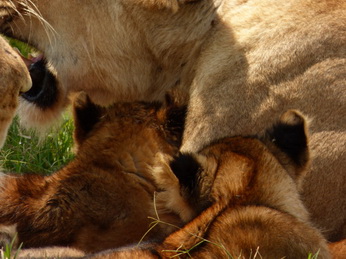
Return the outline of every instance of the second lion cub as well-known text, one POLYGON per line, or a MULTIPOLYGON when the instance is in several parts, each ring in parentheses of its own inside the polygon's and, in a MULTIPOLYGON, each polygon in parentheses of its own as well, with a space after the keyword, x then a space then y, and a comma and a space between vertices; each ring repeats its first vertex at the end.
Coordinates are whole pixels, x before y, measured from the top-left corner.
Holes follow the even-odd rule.
MULTIPOLYGON (((15 176, 0 174, 0 245, 9 241, 13 236, 13 232, 18 232, 18 243, 23 242, 23 248, 55 246, 70 246, 88 253, 113 248, 138 242, 148 229, 151 221, 148 216, 154 217, 153 196, 157 188, 152 173, 152 167, 156 166, 156 157, 161 154, 170 157, 178 152, 184 125, 185 109, 172 104, 165 107, 158 103, 121 103, 104 109, 91 103, 83 94, 74 101, 76 158, 59 171, 50 176, 32 175, 15 176)), ((157 240, 166 236, 170 230, 166 228, 156 228, 145 237, 157 240)), ((176 224, 175 217, 168 216, 176 224)))

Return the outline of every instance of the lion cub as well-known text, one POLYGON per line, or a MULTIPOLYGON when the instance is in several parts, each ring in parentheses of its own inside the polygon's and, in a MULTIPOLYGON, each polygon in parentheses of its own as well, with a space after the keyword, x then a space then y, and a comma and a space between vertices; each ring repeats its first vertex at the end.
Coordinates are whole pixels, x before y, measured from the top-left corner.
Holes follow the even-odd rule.
POLYGON ((306 124, 304 119, 297 111, 288 111, 280 118, 279 122, 269 129, 263 138, 251 137, 230 137, 219 140, 204 148, 199 153, 189 153, 181 154, 162 169, 157 180, 166 191, 158 194, 157 198, 161 209, 175 211, 187 225, 168 236, 163 243, 149 248, 118 250, 98 255, 91 258, 170 258, 176 256, 180 258, 282 258, 307 259, 310 252, 313 256, 318 253, 320 258, 330 258, 326 242, 320 233, 309 223, 308 214, 301 201, 297 189, 297 182, 309 164, 308 140, 306 134, 306 124), (167 167, 171 167, 174 174, 167 174, 167 167))
MULTIPOLYGON (((14 232, 18 232, 18 243, 23 242, 23 247, 71 246, 88 253, 130 244, 138 242, 148 229, 152 221, 148 216, 154 217, 153 196, 157 188, 152 175, 152 167, 157 166, 157 155, 171 157, 177 154, 184 126, 185 108, 179 107, 169 104, 165 107, 157 103, 121 103, 104 109, 91 103, 86 95, 81 95, 74 102, 76 158, 65 167, 49 176, 33 175, 16 176, 12 175, 0 175, 0 244, 8 242, 14 232)), ((164 226, 149 233, 146 238, 159 240, 167 235, 170 230, 164 226)))

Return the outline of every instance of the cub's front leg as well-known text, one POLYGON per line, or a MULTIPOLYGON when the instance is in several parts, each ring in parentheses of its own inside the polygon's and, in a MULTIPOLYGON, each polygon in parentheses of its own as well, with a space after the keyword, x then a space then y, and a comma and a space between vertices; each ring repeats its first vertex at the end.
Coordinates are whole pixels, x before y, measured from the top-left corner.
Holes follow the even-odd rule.
POLYGON ((4 248, 6 244, 10 244, 14 240, 13 246, 14 250, 22 241, 21 234, 19 231, 18 226, 26 225, 34 228, 35 224, 33 219, 38 216, 39 210, 48 192, 50 184, 46 181, 45 177, 38 175, 27 175, 19 176, 0 173, 0 247, 4 248))

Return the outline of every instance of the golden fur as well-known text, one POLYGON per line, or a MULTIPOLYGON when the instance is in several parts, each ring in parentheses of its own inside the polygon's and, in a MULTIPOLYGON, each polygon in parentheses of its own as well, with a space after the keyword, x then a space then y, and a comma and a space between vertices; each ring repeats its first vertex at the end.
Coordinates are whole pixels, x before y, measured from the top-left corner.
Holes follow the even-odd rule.
MULTIPOLYGON (((23 243, 23 248, 55 246, 69 246, 89 253, 139 242, 153 221, 147 217, 156 215, 153 204, 153 195, 158 188, 154 181, 152 167, 158 166, 158 156, 164 155, 168 158, 176 154, 180 145, 185 114, 184 108, 173 106, 163 107, 157 103, 120 103, 106 109, 93 105, 83 94, 74 103, 75 122, 76 158, 65 167, 49 176, 33 175, 2 175, 0 179, 0 246, 12 239, 14 231, 18 232, 17 244, 23 243)), ((145 236, 144 240, 151 239, 160 240, 173 230, 168 226, 162 226, 145 236)), ((175 225, 181 221, 175 215, 167 213, 159 216, 175 225)))
POLYGON ((333 243, 329 244, 329 248, 333 259, 342 259, 346 258, 346 239, 333 243))
MULTIPOLYGON (((222 139, 204 148, 196 154, 183 154, 171 162, 170 166, 178 179, 178 184, 171 183, 164 186, 167 193, 161 201, 168 210, 176 211, 183 207, 179 204, 175 205, 169 203, 170 199, 177 200, 175 188, 180 193, 182 201, 190 206, 190 212, 183 211, 179 215, 188 222, 184 227, 168 236, 161 244, 140 248, 124 249, 108 252, 104 252, 90 258, 171 258, 179 254, 179 258, 258 258, 283 258, 298 258, 307 259, 309 253, 313 254, 319 253, 319 258, 330 258, 326 242, 319 231, 312 227, 308 219, 308 214, 301 201, 298 192, 296 183, 298 178, 307 168, 309 160, 303 119, 300 114, 294 111, 288 111, 261 141, 253 137, 230 137, 222 139)), ((164 169, 162 175, 154 174, 160 180, 168 176, 164 169)), ((165 179, 166 184, 170 181, 165 179)), ((163 198, 158 196, 158 200, 163 198)))
MULTIPOLYGON (((311 226, 308 215, 299 196, 297 183, 309 164, 309 153, 304 118, 297 111, 289 111, 281 117, 280 121, 267 131, 265 137, 229 137, 219 140, 197 153, 181 154, 173 159, 164 159, 153 172, 154 179, 161 190, 157 196, 158 211, 177 213, 186 224, 170 235, 161 243, 148 243, 138 247, 125 247, 88 256, 87 258, 113 259, 136 258, 170 258, 174 257, 185 258, 282 258, 307 259, 309 254, 318 254, 321 259, 330 258, 326 242, 318 230, 311 226)), ((55 257, 57 253, 74 256, 77 251, 67 248, 36 250, 23 251, 22 255, 38 256, 43 254, 55 257)))
POLYGON ((345 88, 346 66, 346 2, 339 0, 278 0, 198 0, 194 1, 162 0, 124 0, 99 2, 91 0, 84 1, 82 5, 67 4, 65 0, 33 0, 29 1, 1 0, 0 6, 7 6, 1 13, 5 18, 0 21, 0 31, 30 43, 42 51, 57 72, 59 84, 59 104, 52 110, 41 110, 25 100, 26 108, 21 117, 28 122, 41 125, 54 118, 66 104, 67 97, 70 92, 85 90, 97 104, 106 105, 119 101, 148 100, 161 100, 167 90, 174 89, 189 99, 189 108, 182 150, 196 152, 216 139, 230 135, 262 134, 271 119, 288 109, 298 109, 312 119, 311 130, 311 148, 313 155, 312 167, 301 186, 304 201, 315 223, 321 228, 328 239, 333 241, 346 237, 346 175, 345 129, 346 93, 345 88))
POLYGON ((29 90, 31 86, 31 79, 28 71, 23 61, 18 53, 14 50, 12 48, 4 38, 0 36, 0 148, 2 147, 6 138, 8 129, 11 123, 16 111, 18 104, 19 94, 29 90))

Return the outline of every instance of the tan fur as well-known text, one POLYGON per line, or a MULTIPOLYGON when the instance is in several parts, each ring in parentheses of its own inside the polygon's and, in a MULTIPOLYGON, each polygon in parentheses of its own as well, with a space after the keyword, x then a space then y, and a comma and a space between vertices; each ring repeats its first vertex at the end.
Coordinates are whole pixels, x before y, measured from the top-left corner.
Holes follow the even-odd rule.
MULTIPOLYGON (((59 247, 54 248, 32 249, 21 250, 17 258, 38 258, 42 257, 47 258, 57 257, 61 258, 66 257, 71 258, 75 257, 80 258, 78 257, 83 257, 84 254, 82 252, 75 249, 59 247)), ((112 254, 113 255, 100 255, 104 258, 108 258, 106 256, 113 258, 120 258, 124 259, 129 258, 129 259, 138 258, 159 258, 151 252, 147 250, 141 250, 135 249, 123 248, 116 252, 116 255, 112 254)), ((333 259, 344 259, 346 255, 346 241, 344 240, 338 242, 329 244, 328 246, 331 253, 333 259)), ((255 250, 252 258, 261 258, 260 255, 259 250, 255 250)), ((286 222, 282 224, 287 224, 286 222)))
MULTIPOLYGON (((196 188, 198 195, 194 201, 198 203, 205 199, 211 200, 212 204, 189 222, 183 227, 167 237, 163 243, 149 247, 116 250, 111 252, 104 252, 89 258, 170 258, 174 257, 185 258, 296 258, 307 259, 310 252, 312 255, 319 254, 318 258, 330 258, 326 242, 318 230, 312 227, 307 217, 307 213, 299 196, 296 183, 287 170, 285 160, 281 160, 283 154, 276 158, 276 149, 272 153, 271 149, 255 138, 229 137, 218 141, 193 155, 202 166, 202 170, 197 177, 198 181, 196 188)), ((289 111, 281 120, 287 122, 300 116, 289 111)), ((301 174, 307 163, 296 165, 291 162, 296 169, 296 174, 301 174)), ((175 199, 175 193, 164 198, 175 199)), ((178 186, 180 193, 184 193, 184 189, 178 186)), ((162 202, 168 206, 176 206, 166 202, 162 202)), ((195 209, 196 204, 192 202, 190 206, 195 209)), ((268 141, 264 139, 264 143, 268 141)))
POLYGON ((169 157, 161 156, 157 158, 159 159, 160 163, 154 167, 152 169, 155 176, 155 181, 157 184, 163 191, 156 194, 156 206, 159 211, 163 213, 168 213, 172 212, 180 216, 183 222, 187 222, 196 216, 197 216, 191 207, 181 195, 179 187, 179 181, 175 175, 171 173, 166 173, 171 171, 171 170, 167 161, 169 161, 173 158, 169 157))
MULTIPOLYGON (((10 8, 1 10, 5 18, 0 23, 0 30, 29 42, 38 47, 55 68, 59 77, 61 92, 66 94, 83 89, 99 104, 108 105, 117 101, 150 100, 162 99, 167 90, 175 88, 190 97, 188 118, 182 151, 197 151, 214 140, 229 135, 247 135, 260 134, 272 118, 291 108, 299 109, 313 120, 311 128, 311 146, 314 157, 311 168, 302 187, 304 200, 316 224, 322 229, 329 240, 336 240, 346 237, 345 217, 346 213, 345 184, 346 157, 345 148, 346 138, 345 129, 346 93, 345 88, 346 66, 345 1, 337 0, 312 1, 308 0, 247 0, 212 0, 180 1, 150 0, 132 1, 126 0, 99 2, 91 0, 84 1, 82 5, 66 4, 65 0, 40 0, 24 1, 26 5, 19 5, 19 0, 2 0, 0 5, 15 6, 20 14, 10 8), (6 12, 11 14, 14 22, 9 22, 6 12)), ((45 124, 47 120, 42 110, 31 107, 33 118, 23 114, 32 123, 45 124)), ((65 106, 60 105, 57 113, 65 106)))
POLYGON ((73 248, 69 248, 65 247, 64 248, 60 247, 48 247, 50 248, 39 249, 41 248, 33 249, 23 249, 18 252, 18 256, 16 258, 20 259, 24 259, 45 258, 55 258, 59 259, 66 258, 80 258, 84 256, 86 254, 81 251, 73 248))
MULTIPOLYGON (((299 197, 297 186, 298 177, 293 177, 293 173, 298 175, 307 169, 309 162, 305 157, 308 151, 300 141, 289 140, 289 147, 293 147, 291 143, 298 143, 300 162, 295 163, 291 156, 280 147, 281 139, 286 141, 287 137, 298 136, 288 129, 288 134, 279 139, 274 140, 269 132, 261 141, 253 137, 230 137, 222 139, 198 152, 192 155, 201 167, 196 173, 197 183, 186 194, 183 186, 171 170, 172 163, 164 165, 173 159, 161 154, 161 170, 158 164, 153 174, 158 185, 167 195, 157 197, 159 211, 164 207, 169 210, 176 211, 187 224, 183 227, 170 235, 161 244, 149 243, 136 247, 126 247, 89 256, 87 258, 113 259, 136 258, 229 258, 298 258, 307 259, 310 252, 312 255, 319 254, 318 258, 330 258, 326 242, 320 233, 309 222, 307 213, 299 197), (195 210, 204 199, 210 200, 211 204, 201 212, 190 218, 181 210, 182 204, 177 203, 177 196, 181 196, 180 201, 184 202, 183 207, 190 206, 190 212, 195 210), (198 194, 193 204, 186 195, 193 195, 195 189, 198 194), (273 146, 277 141, 277 147, 273 146), (169 200, 175 200, 172 204, 169 200)), ((300 114, 295 111, 289 111, 282 116, 278 124, 291 125, 301 125, 304 121, 300 114)), ((68 248, 61 248, 57 250, 47 250, 46 253, 53 257, 58 253, 68 256, 76 253, 68 248)), ((45 250, 30 251, 34 255, 41 255, 45 250)), ((304 132, 307 128, 303 125, 299 130, 304 132)))
POLYGON ((342 259, 346 258, 346 239, 342 240, 341 241, 329 244, 329 248, 331 252, 332 256, 333 259, 342 259))
POLYGON ((18 104, 18 97, 20 93, 29 90, 31 86, 31 79, 28 71, 23 61, 18 53, 14 50, 12 48, 4 38, 0 36, 0 148, 2 147, 5 141, 7 134, 8 129, 11 123, 16 111, 18 104))
MULTIPOLYGON (((159 166, 162 161, 156 158, 160 156, 171 157, 177 153, 182 134, 182 128, 173 123, 176 117, 171 118, 170 112, 176 111, 175 107, 162 107, 157 103, 120 103, 107 109, 93 105, 83 94, 75 102, 75 137, 77 144, 77 151, 75 159, 62 169, 49 176, 34 175, 6 176, 0 178, 0 234, 0 246, 7 242, 9 234, 7 226, 15 224, 18 235, 18 243, 23 243, 23 248, 55 246, 69 246, 89 253, 140 242, 141 238, 160 240, 172 231, 171 227, 162 225, 145 235, 152 221, 149 217, 155 218, 156 214, 153 204, 153 193, 159 190, 154 181, 151 168, 159 166)), ((172 214, 159 214, 163 220, 176 224, 180 223, 179 217, 172 214)))

